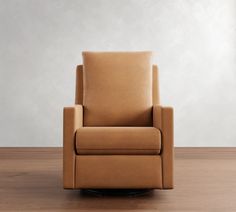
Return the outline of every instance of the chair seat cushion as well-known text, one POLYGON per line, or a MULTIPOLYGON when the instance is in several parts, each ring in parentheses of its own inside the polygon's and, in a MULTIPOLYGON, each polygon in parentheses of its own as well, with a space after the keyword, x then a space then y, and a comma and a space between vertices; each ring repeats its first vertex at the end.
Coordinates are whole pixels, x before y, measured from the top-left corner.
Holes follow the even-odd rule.
POLYGON ((77 154, 84 155, 146 155, 152 155, 160 153, 161 145, 161 135, 160 131, 156 128, 152 127, 82 127, 77 130, 76 135, 76 148, 77 154))

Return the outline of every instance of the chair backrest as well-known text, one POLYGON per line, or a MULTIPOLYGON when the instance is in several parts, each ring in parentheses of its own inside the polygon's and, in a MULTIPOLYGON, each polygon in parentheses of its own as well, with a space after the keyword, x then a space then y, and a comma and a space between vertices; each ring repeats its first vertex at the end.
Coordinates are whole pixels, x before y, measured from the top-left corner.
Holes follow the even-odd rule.
POLYGON ((77 66, 76 79, 76 88, 75 103, 84 105, 84 126, 152 126, 152 106, 160 103, 159 102, 158 75, 158 70, 156 65, 152 65, 152 52, 83 52, 83 65, 77 66))

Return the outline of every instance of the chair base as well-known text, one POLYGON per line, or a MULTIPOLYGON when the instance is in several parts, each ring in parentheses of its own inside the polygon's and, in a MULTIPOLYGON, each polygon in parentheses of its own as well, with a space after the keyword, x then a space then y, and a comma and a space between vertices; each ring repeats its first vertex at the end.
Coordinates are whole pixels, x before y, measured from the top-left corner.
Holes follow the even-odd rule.
POLYGON ((140 196, 149 194, 154 190, 152 189, 83 189, 82 188, 81 193, 86 195, 101 196, 140 196))
POLYGON ((163 188, 162 183, 162 172, 161 159, 160 155, 77 155, 75 163, 75 189, 141 189, 159 189, 163 188))

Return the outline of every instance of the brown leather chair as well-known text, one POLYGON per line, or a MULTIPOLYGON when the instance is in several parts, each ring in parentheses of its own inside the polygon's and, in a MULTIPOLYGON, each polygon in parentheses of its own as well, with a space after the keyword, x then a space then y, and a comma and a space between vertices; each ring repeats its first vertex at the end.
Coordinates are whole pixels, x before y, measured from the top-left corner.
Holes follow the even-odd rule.
POLYGON ((147 189, 151 188, 166 189, 173 188, 173 109, 169 107, 164 107, 159 104, 158 73, 157 66, 152 64, 152 52, 83 52, 83 65, 77 66, 75 106, 64 108, 64 129, 63 136, 64 142, 63 162, 64 188, 77 189, 81 189, 85 188, 96 189, 100 188, 107 189, 123 188, 130 189, 147 189))

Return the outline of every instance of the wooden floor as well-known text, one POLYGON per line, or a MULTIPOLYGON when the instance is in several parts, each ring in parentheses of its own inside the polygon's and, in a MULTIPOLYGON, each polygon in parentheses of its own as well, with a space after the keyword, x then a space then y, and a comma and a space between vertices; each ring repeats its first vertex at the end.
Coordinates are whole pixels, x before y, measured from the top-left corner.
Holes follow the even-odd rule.
POLYGON ((67 190, 63 190, 62 185, 62 148, 0 148, 0 211, 61 211, 70 209, 70 211, 104 211, 108 212, 113 211, 213 211, 227 212, 230 211, 236 211, 236 148, 176 148, 175 153, 175 190, 155 190, 145 195, 133 197, 127 196, 92 196, 84 194, 79 191, 67 190))

